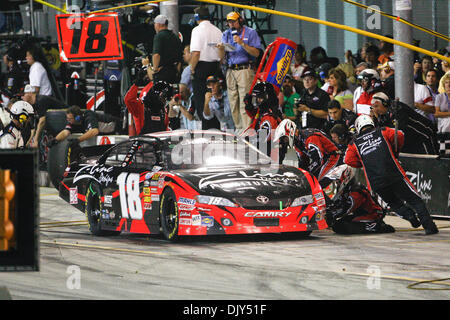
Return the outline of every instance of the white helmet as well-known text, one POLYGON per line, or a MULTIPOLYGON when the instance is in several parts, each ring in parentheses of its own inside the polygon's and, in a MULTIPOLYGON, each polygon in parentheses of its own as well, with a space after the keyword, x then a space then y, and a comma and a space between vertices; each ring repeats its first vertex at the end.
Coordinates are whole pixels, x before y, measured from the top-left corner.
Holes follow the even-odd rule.
POLYGON ((365 79, 369 80, 373 79, 380 80, 379 74, 376 70, 372 69, 365 69, 358 75, 358 79, 365 79))
POLYGON ((274 138, 273 141, 276 142, 282 137, 284 136, 288 136, 289 138, 289 147, 293 147, 294 138, 296 129, 297 129, 297 125, 291 120, 287 119, 284 119, 277 127, 274 134, 274 138))
POLYGON ((358 135, 359 134, 360 134, 361 129, 366 126, 370 125, 374 127, 375 126, 374 122, 370 116, 368 115, 361 115, 357 117, 354 124, 358 135))
POLYGON ((19 115, 24 114, 28 116, 34 114, 34 110, 32 106, 32 105, 25 101, 17 101, 11 106, 10 110, 11 114, 15 115, 19 115))

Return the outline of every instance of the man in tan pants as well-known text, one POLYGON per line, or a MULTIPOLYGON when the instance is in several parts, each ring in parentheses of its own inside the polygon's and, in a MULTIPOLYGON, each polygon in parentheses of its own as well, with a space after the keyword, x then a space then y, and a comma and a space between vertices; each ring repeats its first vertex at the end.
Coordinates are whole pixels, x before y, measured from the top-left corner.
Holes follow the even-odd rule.
POLYGON ((255 75, 254 66, 255 59, 259 56, 262 50, 260 38, 255 30, 245 25, 243 19, 239 13, 235 12, 230 12, 227 16, 227 21, 229 28, 223 34, 222 39, 222 43, 218 45, 221 57, 228 68, 226 75, 227 90, 233 119, 235 126, 238 131, 242 131, 249 127, 251 120, 245 112, 244 97, 249 91, 255 75), (225 44, 229 45, 226 49, 225 44))

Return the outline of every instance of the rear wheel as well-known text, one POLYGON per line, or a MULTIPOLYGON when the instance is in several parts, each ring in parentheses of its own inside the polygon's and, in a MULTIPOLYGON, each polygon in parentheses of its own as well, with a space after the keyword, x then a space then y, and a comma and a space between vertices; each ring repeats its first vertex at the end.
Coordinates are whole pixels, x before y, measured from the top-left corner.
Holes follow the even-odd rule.
POLYGON ((103 205, 101 201, 101 192, 100 188, 98 184, 93 182, 88 185, 86 193, 86 201, 85 212, 88 222, 90 231, 93 235, 98 236, 109 236, 116 235, 120 234, 120 231, 116 231, 102 230, 101 227, 103 205))
POLYGON ((162 232, 165 238, 170 241, 176 241, 178 238, 178 228, 179 224, 178 217, 178 209, 177 200, 175 194, 172 189, 168 188, 164 190, 164 191, 161 197, 160 206, 160 220, 162 232))

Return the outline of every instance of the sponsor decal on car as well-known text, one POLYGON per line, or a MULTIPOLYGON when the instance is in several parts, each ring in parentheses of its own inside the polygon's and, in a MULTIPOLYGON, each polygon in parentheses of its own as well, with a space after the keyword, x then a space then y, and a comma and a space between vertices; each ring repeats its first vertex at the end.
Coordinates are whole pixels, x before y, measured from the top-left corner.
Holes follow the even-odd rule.
POLYGON ((191 219, 184 218, 180 218, 179 223, 181 225, 191 225, 191 221, 192 223, 191 219))
POLYGON ((144 210, 151 210, 152 208, 152 204, 147 202, 148 203, 144 203, 144 210))
POLYGON ((149 196, 150 194, 150 188, 148 187, 144 187, 143 190, 143 192, 145 196, 149 196))
POLYGON ((201 219, 201 226, 211 227, 214 226, 214 219, 212 217, 206 216, 202 216, 201 219))
POLYGON ((195 199, 191 199, 182 197, 180 197, 178 201, 179 204, 184 204, 193 206, 194 204, 195 206, 196 201, 195 199))
POLYGON ((180 214, 179 212, 180 217, 191 217, 191 212, 187 211, 181 211, 180 209, 180 214))
POLYGON ((110 195, 105 195, 104 198, 104 206, 107 207, 112 207, 112 196, 110 195))
POLYGON ((201 215, 192 215, 192 225, 195 226, 200 226, 201 224, 201 215))
POLYGON ((154 201, 159 201, 160 199, 159 195, 157 194, 152 194, 151 196, 151 200, 154 201))
POLYGON ((290 212, 247 212, 243 215, 246 217, 265 218, 283 218, 287 217, 292 213, 290 212))
POLYGON ((83 167, 75 174, 73 181, 74 185, 78 181, 85 178, 94 180, 101 184, 105 184, 106 186, 114 181, 113 177, 108 174, 112 172, 113 167, 107 167, 96 165, 92 165, 82 164, 79 166, 83 167))
POLYGON ((76 187, 74 188, 70 188, 70 202, 68 203, 73 204, 78 204, 78 188, 76 187))
POLYGON ((151 196, 145 196, 143 199, 145 204, 145 202, 151 202, 152 200, 151 196))
POLYGON ((191 211, 195 209, 195 206, 188 205, 184 204, 179 204, 179 210, 191 211))

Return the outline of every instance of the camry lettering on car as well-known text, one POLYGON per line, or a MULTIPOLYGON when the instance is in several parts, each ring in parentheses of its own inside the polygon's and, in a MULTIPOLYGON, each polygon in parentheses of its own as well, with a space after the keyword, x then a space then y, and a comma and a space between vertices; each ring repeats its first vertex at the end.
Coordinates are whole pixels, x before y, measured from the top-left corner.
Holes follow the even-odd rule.
POLYGON ((290 213, 292 212, 247 212, 243 215, 246 217, 263 218, 285 218, 292 214, 290 213))

